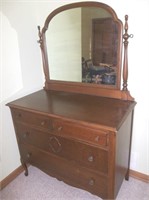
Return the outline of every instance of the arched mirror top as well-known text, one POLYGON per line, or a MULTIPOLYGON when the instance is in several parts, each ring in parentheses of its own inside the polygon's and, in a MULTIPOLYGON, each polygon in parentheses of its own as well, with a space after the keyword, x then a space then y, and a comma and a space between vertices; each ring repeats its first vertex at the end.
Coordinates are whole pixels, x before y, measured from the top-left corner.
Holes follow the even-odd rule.
POLYGON ((48 15, 42 30, 38 26, 39 32, 39 41, 41 48, 43 61, 43 65, 45 77, 45 89, 64 90, 69 91, 73 90, 77 92, 80 92, 87 89, 95 94, 98 90, 107 89, 120 90, 121 84, 121 72, 122 56, 123 24, 118 18, 114 10, 109 6, 105 4, 97 2, 80 2, 66 5, 58 8, 48 15))
MULTIPOLYGON (((98 10, 103 11, 108 14, 107 15, 111 16, 112 19, 116 21, 120 21, 117 16, 116 12, 113 9, 113 8, 106 4, 99 2, 87 1, 89 2, 81 2, 68 4, 60 7, 56 9, 48 15, 45 21, 44 28, 43 27, 43 32, 45 32, 48 28, 50 22, 54 16, 62 12, 63 11, 64 11, 76 8, 87 8, 100 9, 98 10)), ((99 14, 100 16, 100 13, 99 14)))

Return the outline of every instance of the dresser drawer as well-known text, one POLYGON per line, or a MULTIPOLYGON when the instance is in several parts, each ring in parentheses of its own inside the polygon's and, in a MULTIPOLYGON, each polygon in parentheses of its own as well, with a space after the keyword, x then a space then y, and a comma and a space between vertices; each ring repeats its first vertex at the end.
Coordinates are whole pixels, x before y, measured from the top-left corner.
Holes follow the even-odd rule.
POLYGON ((105 148, 108 147, 109 137, 109 132, 104 130, 99 129, 95 129, 87 127, 82 125, 78 125, 70 122, 70 123, 60 120, 54 120, 53 123, 53 131, 58 134, 61 135, 66 135, 68 137, 72 138, 76 138, 93 144, 98 145, 99 145, 105 148))
POLYGON ((12 113, 13 117, 15 120, 15 122, 24 123, 34 126, 36 126, 42 128, 46 128, 48 130, 52 130, 52 119, 43 115, 38 114, 29 112, 16 109, 14 111, 12 108, 12 113))
POLYGON ((72 140, 72 139, 59 136, 45 132, 37 130, 32 128, 28 128, 27 126, 18 124, 17 129, 17 136, 20 143, 29 144, 33 146, 35 146, 49 153, 54 154, 59 157, 61 157, 71 162, 75 162, 85 167, 88 167, 98 171, 102 173, 108 173, 108 153, 106 150, 91 146, 78 141, 72 140))
POLYGON ((55 134, 65 136, 74 139, 82 141, 96 145, 98 145, 104 148, 107 148, 108 146, 109 139, 109 135, 108 131, 103 130, 99 129, 95 129, 87 127, 84 125, 79 125, 75 123, 69 122, 64 121, 66 120, 57 120, 56 118, 52 117, 47 117, 43 115, 20 110, 16 109, 14 110, 12 109, 13 118, 15 119, 15 122, 20 123, 25 123, 31 126, 34 126, 39 128, 43 128, 48 132, 52 132, 55 134))
POLYGON ((97 195, 101 196, 102 198, 106 198, 107 196, 107 190, 108 186, 107 182, 107 178, 106 176, 102 176, 95 172, 88 170, 90 169, 83 168, 78 165, 64 160, 60 158, 55 157, 54 155, 50 155, 36 148, 26 145, 21 144, 21 148, 22 158, 27 162, 33 165, 38 167, 47 173, 74 186, 79 187, 97 195))

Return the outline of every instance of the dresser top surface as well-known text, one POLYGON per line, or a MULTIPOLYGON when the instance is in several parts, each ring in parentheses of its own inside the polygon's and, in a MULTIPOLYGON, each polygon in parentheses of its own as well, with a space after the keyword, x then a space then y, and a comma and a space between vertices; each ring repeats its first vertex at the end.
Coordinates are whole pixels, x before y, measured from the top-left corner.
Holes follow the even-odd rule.
POLYGON ((96 124, 109 127, 118 129, 132 109, 134 108, 136 102, 115 99, 102 97, 93 96, 81 94, 63 92, 53 91, 49 91, 41 90, 34 93, 21 98, 14 101, 8 104, 9 107, 16 108, 37 112, 48 115, 53 115, 70 119, 75 120, 83 121, 84 122, 96 124))

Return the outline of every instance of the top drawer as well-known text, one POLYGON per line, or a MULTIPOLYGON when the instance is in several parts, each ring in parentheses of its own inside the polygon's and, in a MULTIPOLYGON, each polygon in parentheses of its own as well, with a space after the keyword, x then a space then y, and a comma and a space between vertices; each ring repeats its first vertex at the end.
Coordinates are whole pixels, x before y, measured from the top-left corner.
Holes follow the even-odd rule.
POLYGON ((12 114, 13 118, 15 121, 16 122, 26 123, 33 126, 37 126, 41 128, 45 128, 49 130, 52 130, 52 119, 48 117, 38 114, 29 112, 16 109, 14 111, 12 108, 12 114))
POLYGON ((32 113, 27 111, 23 111, 18 109, 12 109, 13 120, 14 118, 15 122, 24 123, 29 125, 34 126, 37 128, 44 128, 44 130, 53 134, 72 139, 74 139, 82 141, 89 143, 91 143, 95 145, 99 145, 105 148, 106 147, 108 146, 109 136, 109 135, 108 131, 99 129, 90 128, 89 126, 83 125, 79 125, 78 123, 70 122, 52 117, 45 116, 37 113, 32 113))
POLYGON ((81 140, 98 145, 100 145, 104 147, 106 147, 108 146, 109 136, 109 132, 105 130, 91 128, 84 125, 81 125, 70 122, 70 123, 65 121, 59 120, 54 120, 53 123, 53 130, 55 134, 66 136, 72 138, 78 138, 76 139, 81 140))

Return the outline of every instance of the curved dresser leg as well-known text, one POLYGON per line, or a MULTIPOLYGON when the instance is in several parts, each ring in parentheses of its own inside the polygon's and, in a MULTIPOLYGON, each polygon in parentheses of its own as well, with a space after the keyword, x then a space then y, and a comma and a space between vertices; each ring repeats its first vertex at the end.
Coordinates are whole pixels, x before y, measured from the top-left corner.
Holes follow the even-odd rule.
POLYGON ((21 161, 21 163, 25 171, 24 175, 25 173, 25 176, 28 176, 28 171, 27 164, 22 160, 24 159, 20 159, 21 161))

